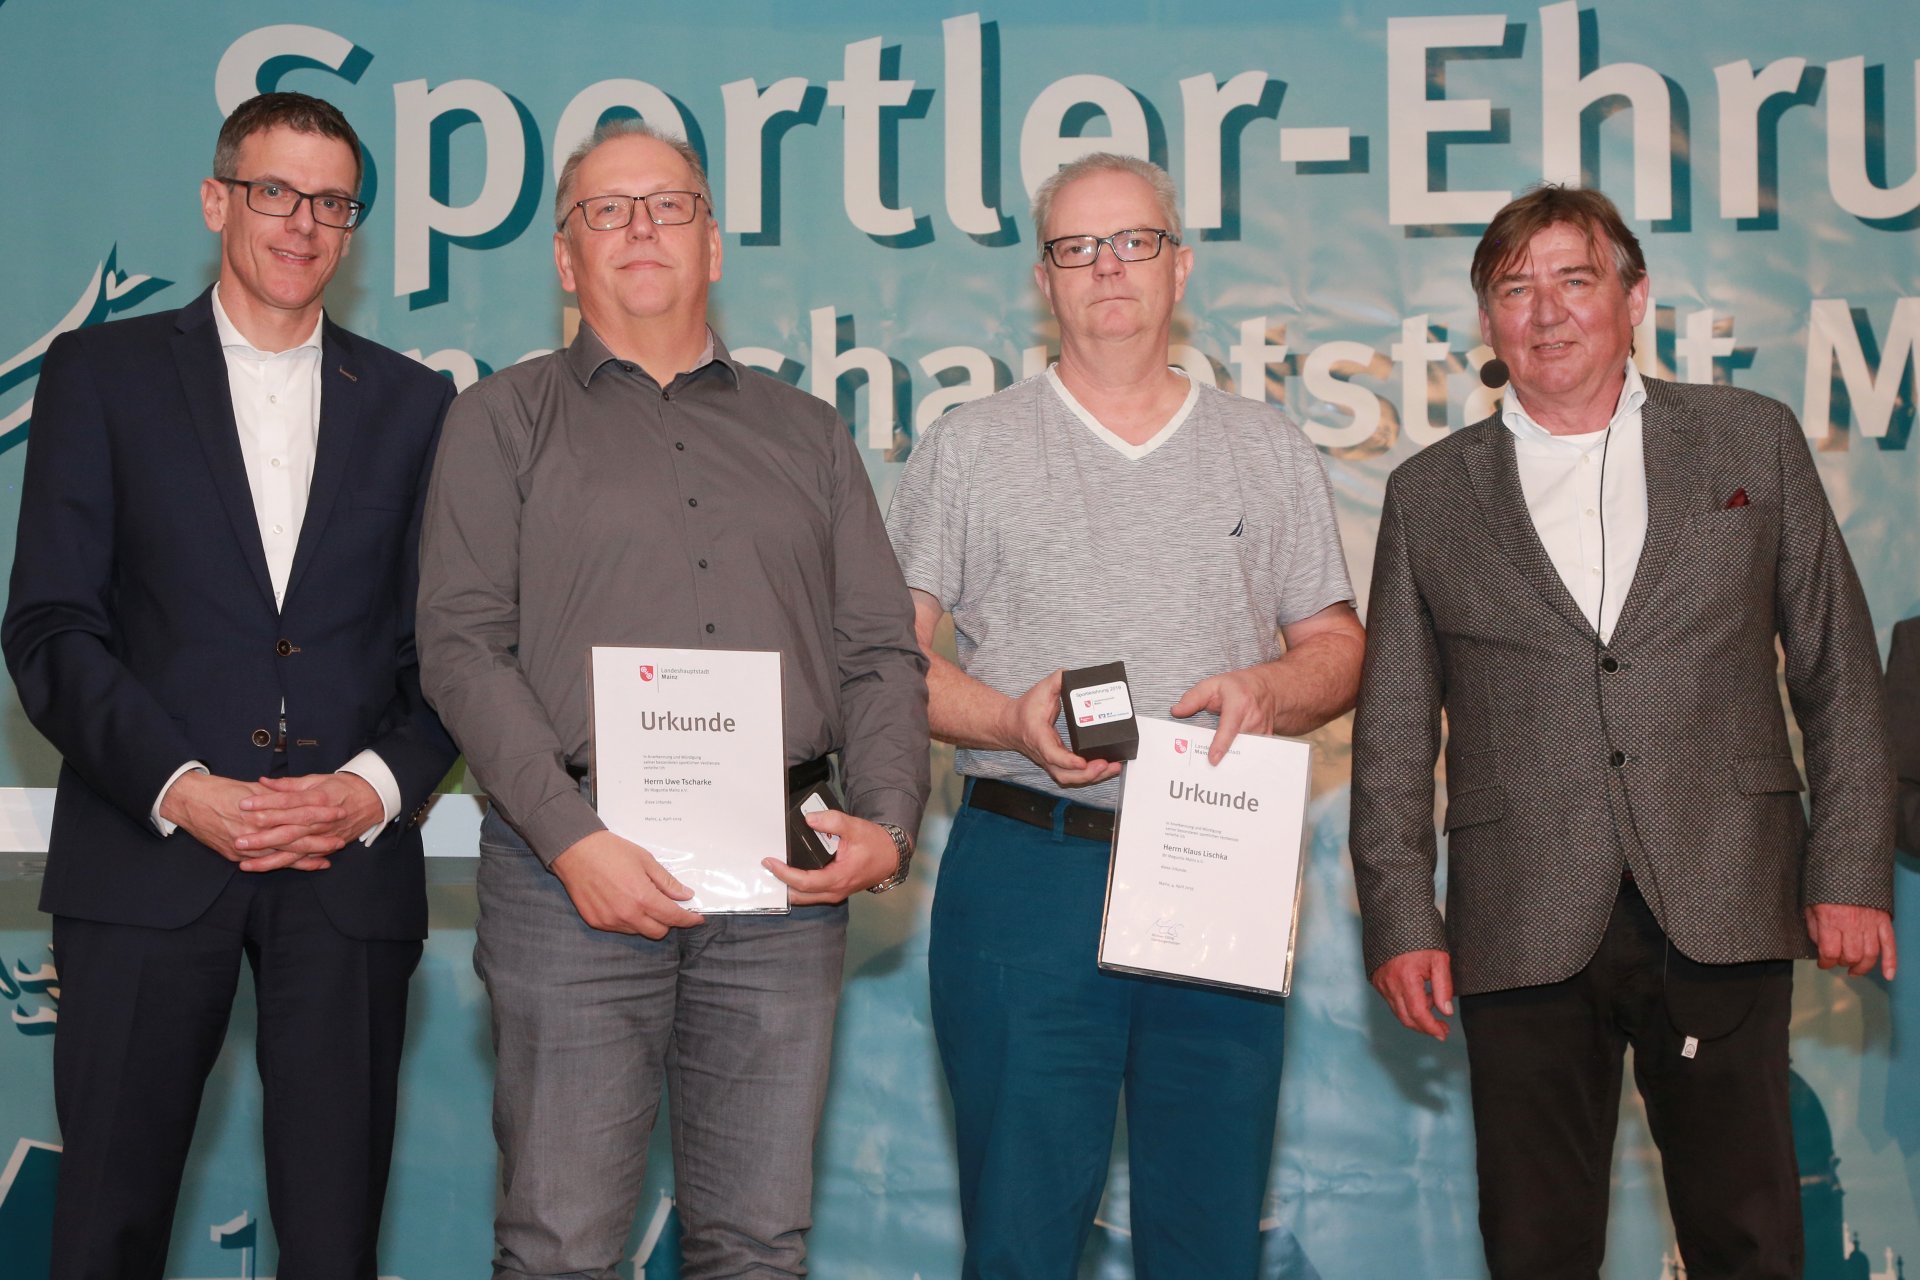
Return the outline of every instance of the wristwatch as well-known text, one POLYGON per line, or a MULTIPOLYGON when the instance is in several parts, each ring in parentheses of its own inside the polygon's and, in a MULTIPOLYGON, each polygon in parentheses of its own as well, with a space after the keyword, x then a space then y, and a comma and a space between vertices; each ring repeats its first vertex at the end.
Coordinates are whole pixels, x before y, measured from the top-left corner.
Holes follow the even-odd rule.
POLYGON ((869 887, 869 893, 880 894, 892 889, 905 882, 909 875, 913 849, 912 840, 902 828, 892 823, 881 822, 876 824, 891 837, 898 855, 897 868, 891 876, 869 887))

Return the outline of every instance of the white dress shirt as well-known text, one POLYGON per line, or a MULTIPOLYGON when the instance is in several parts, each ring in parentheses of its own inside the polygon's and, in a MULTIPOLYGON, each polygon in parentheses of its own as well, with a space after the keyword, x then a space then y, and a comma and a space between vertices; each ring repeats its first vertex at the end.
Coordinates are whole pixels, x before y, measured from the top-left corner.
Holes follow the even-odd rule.
MULTIPOLYGON (((272 353, 258 350, 238 330, 223 307, 217 284, 212 291, 212 308, 227 367, 232 408, 251 495, 277 607, 282 605, 304 518, 317 447, 320 401, 321 318, 305 341, 287 351, 272 353)), ((365 749, 339 769, 365 779, 380 797, 385 818, 360 836, 368 844, 398 815, 401 802, 397 780, 377 753, 365 749)), ((151 818, 162 835, 171 835, 176 826, 159 815, 159 805, 175 780, 188 771, 209 772, 203 763, 190 760, 169 777, 153 807, 151 818)))
POLYGON ((1514 388, 1506 396, 1501 419, 1514 437, 1520 485, 1535 529, 1562 581, 1604 643, 1609 641, 1631 584, 1645 539, 1648 515, 1642 416, 1646 393, 1640 374, 1629 362, 1617 406, 1606 429, 1579 435, 1553 435, 1527 413, 1514 388))

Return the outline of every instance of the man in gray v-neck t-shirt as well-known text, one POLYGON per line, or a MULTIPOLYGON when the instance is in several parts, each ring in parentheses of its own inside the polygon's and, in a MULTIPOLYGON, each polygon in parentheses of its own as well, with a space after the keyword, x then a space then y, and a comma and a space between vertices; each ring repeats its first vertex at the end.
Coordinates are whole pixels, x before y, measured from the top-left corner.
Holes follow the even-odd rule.
POLYGON ((1058 711, 1061 669, 1124 660, 1136 714, 1190 716, 1217 727, 1216 761, 1239 732, 1304 734, 1351 707, 1364 647, 1323 468, 1301 430, 1279 410, 1195 384, 1166 364, 1171 316, 1192 265, 1166 173, 1134 158, 1095 154, 1064 168, 1037 192, 1033 221, 1043 241, 1035 278, 1061 326, 1061 361, 1046 373, 949 412, 913 449, 887 519, 929 658, 930 726, 935 737, 955 744, 967 788, 943 855, 928 949, 933 1019, 954 1109, 966 1251, 962 1277, 1013 1280, 1075 1274, 1104 1182, 1120 1093, 1127 1104, 1135 1275, 1252 1280, 1259 1268, 1259 1231, 1277 1109, 1284 1007, 1279 1000, 1098 970, 1096 952, 1120 765, 1078 758, 1065 745, 1058 711), (958 664, 933 653, 934 629, 952 615, 958 664))

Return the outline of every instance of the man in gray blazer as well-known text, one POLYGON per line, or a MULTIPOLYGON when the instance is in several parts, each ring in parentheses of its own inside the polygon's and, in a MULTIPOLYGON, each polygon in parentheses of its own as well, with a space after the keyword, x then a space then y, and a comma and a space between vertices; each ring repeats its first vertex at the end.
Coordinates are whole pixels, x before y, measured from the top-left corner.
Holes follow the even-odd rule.
POLYGON ((1920 616, 1896 623, 1888 659, 1885 685, 1887 718, 1893 741, 1893 755, 1897 779, 1896 844, 1909 853, 1920 857, 1920 616))
POLYGON ((1626 1046, 1662 1158, 1678 1243, 1690 1277, 1799 1278, 1803 1245, 1786 1085, 1792 958, 1893 975, 1890 773, 1875 640, 1859 584, 1797 423, 1785 405, 1725 386, 1681 386, 1643 377, 1631 366, 1632 332, 1648 305, 1640 245, 1603 194, 1548 186, 1521 195, 1491 222, 1472 262, 1491 385, 1512 380, 1502 411, 1423 451, 1394 470, 1384 500, 1367 623, 1370 637, 1355 726, 1352 844, 1370 978, 1406 1026, 1444 1040, 1457 991, 1467 1038, 1485 1247, 1493 1277, 1596 1277, 1603 1251, 1613 1136, 1626 1046), (1448 866, 1445 918, 1434 899, 1433 770, 1445 711, 1448 866), (1805 748, 1810 816, 1777 690, 1776 638, 1805 748))

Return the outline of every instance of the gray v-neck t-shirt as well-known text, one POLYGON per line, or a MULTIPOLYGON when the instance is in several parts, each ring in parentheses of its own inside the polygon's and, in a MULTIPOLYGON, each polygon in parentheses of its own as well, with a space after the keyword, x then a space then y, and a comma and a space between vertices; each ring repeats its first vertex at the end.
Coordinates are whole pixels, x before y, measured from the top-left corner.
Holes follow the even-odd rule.
MULTIPOLYGON (((1050 371, 946 413, 913 448, 886 519, 908 586, 935 596, 954 617, 958 662, 971 677, 1015 697, 1055 669, 1125 661, 1136 713, 1163 717, 1182 693, 1204 678, 1278 658, 1283 651, 1278 629, 1353 598, 1335 519, 1330 484, 1315 448, 1293 421, 1277 408, 1196 384, 1167 426, 1142 446, 1129 446, 1092 419, 1050 371)), ((960 749, 956 768, 964 775, 1001 779, 1108 809, 1118 804, 1119 781, 1067 790, 1017 752, 960 749)))

